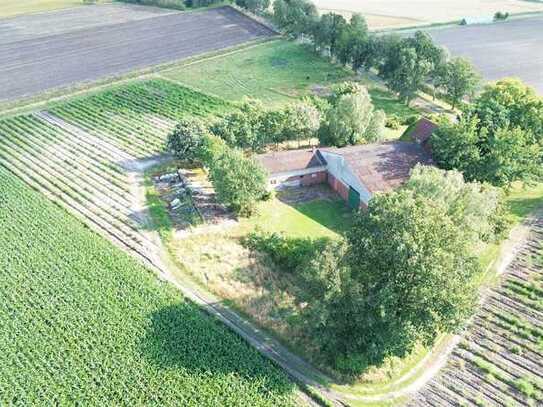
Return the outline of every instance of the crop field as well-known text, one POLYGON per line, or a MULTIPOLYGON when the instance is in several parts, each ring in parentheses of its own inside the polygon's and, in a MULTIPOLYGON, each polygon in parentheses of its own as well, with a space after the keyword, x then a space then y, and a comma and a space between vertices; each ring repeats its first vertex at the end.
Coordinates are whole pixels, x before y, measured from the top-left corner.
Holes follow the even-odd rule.
POLYGON ((534 17, 515 20, 498 24, 448 28, 428 31, 436 42, 445 47, 455 56, 462 56, 468 58, 481 73, 486 80, 492 81, 508 77, 518 77, 543 95, 543 40, 543 17, 534 17), (477 41, 472 40, 477 37, 477 41))
POLYGON ((492 16, 498 11, 513 13, 521 13, 543 11, 543 4, 536 2, 517 0, 413 0, 408 2, 404 0, 313 0, 321 12, 336 12, 348 16, 357 11, 365 16, 371 29, 397 28, 456 21, 466 17, 492 16))
POLYGON ((271 30, 229 7, 184 13, 180 12, 144 12, 145 16, 125 18, 122 13, 111 13, 109 8, 119 6, 97 6, 79 8, 75 10, 96 10, 96 14, 81 18, 74 12, 66 17, 66 12, 60 11, 60 17, 52 13, 47 15, 47 19, 42 15, 25 16, 0 21, 0 101, 9 101, 76 84, 114 77, 133 71, 239 45, 249 41, 267 37, 274 34, 271 30), (43 29, 44 22, 49 27, 59 27, 57 35, 50 35, 49 31, 43 29), (107 25, 99 21, 102 12, 110 16, 105 19, 107 25), (73 16, 75 22, 68 17, 73 16))
POLYGON ((509 267, 501 285, 490 292, 481 310, 476 316, 466 336, 451 356, 447 365, 442 371, 412 402, 412 406, 440 405, 444 406, 471 405, 488 406, 543 405, 543 322, 543 220, 539 219, 532 227, 531 239, 519 252, 516 258, 509 267))
POLYGON ((220 112, 226 105, 221 101, 162 80, 155 80, 122 86, 90 96, 57 105, 49 111, 11 118, 0 121, 0 163, 26 182, 123 247, 130 249, 144 259, 149 259, 150 243, 141 232, 142 227, 137 199, 130 190, 142 159, 161 151, 167 134, 173 127, 176 119, 186 114, 202 115, 220 112))
POLYGON ((294 387, 281 372, 237 336, 184 300, 174 288, 157 280, 155 276, 134 260, 94 233, 43 196, 29 188, 9 171, 0 165, 0 276, 0 293, 2 300, 0 311, 0 405, 74 405, 97 406, 111 405, 202 406, 278 406, 294 405, 294 387))

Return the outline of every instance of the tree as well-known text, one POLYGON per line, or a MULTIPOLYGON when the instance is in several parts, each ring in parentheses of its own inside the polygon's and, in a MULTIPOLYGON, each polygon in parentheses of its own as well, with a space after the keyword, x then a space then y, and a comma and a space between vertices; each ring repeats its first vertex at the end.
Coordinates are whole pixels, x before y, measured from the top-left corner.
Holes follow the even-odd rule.
POLYGON ((369 143, 375 143, 384 140, 385 135, 384 135, 386 120, 386 113, 382 110, 378 110, 373 113, 369 124, 367 130, 366 128, 364 139, 369 143))
POLYGON ((285 130, 287 117, 284 110, 271 110, 265 112, 262 118, 260 129, 263 135, 263 138, 267 140, 268 142, 275 143, 277 148, 279 144, 288 140, 288 135, 285 130))
POLYGON ((464 233, 447 214, 447 207, 407 188, 390 193, 376 196, 371 200, 367 211, 361 211, 356 217, 353 229, 347 236, 347 250, 342 260, 334 266, 334 254, 324 251, 327 258, 320 257, 326 266, 321 280, 325 280, 323 293, 308 305, 307 312, 324 351, 336 360, 354 360, 359 362, 357 366, 339 366, 352 370, 362 369, 369 363, 379 363, 387 356, 404 356, 413 350, 416 343, 432 344, 439 333, 457 331, 472 313, 476 305, 477 291, 472 278, 480 271, 477 259, 471 253, 464 233))
POLYGON ((275 0, 273 3, 273 18, 278 27, 282 29, 287 33, 293 35, 298 36, 302 34, 312 34, 314 25, 319 20, 319 15, 316 7, 312 2, 305 0, 275 0))
POLYGON ((359 54, 364 47, 366 42, 368 41, 368 27, 366 21, 362 15, 354 13, 349 23, 341 32, 336 46, 337 50, 335 55, 340 62, 344 65, 353 64, 353 69, 356 70, 360 68, 354 66, 354 57, 359 54))
POLYGON ((216 159, 210 166, 209 175, 215 191, 218 201, 226 205, 239 215, 246 216, 250 215, 254 212, 257 202, 265 196, 266 192, 266 184, 267 178, 264 168, 253 159, 246 157, 241 150, 230 148, 226 148, 216 159))
POLYGON ((508 128, 498 129, 490 135, 485 146, 481 146, 486 152, 481 161, 478 173, 473 175, 473 179, 480 179, 499 186, 509 185, 513 182, 517 181, 530 182, 536 182, 541 180, 543 176, 543 151, 542 146, 538 143, 533 143, 533 138, 532 134, 518 127, 512 129, 508 128))
POLYGON ((523 130, 530 132, 534 138, 534 142, 539 142, 543 141, 543 98, 537 96, 534 90, 524 84, 520 80, 514 79, 504 79, 486 87, 479 97, 476 98, 468 113, 472 115, 476 115, 480 121, 480 128, 485 127, 491 132, 501 128, 513 128, 517 127, 523 130))
POLYGON ((461 100, 467 96, 472 96, 480 82, 481 78, 469 61, 463 58, 455 58, 445 64, 441 71, 440 69, 438 82, 444 89, 446 94, 452 102, 452 108, 454 109, 461 100))
POLYGON ((284 118, 283 137, 287 140, 297 140, 298 142, 315 137, 320 126, 321 118, 319 110, 311 104, 304 102, 297 102, 286 107, 283 114, 284 118))
POLYGON ((198 158, 197 154, 203 138, 209 134, 206 124, 200 120, 195 118, 185 118, 180 120, 180 121, 169 135, 167 141, 167 150, 171 152, 177 159, 193 162, 198 158))
MULTIPOLYGON (((472 174, 476 174, 480 164, 481 156, 481 152, 478 146, 480 134, 479 127, 479 121, 477 117, 462 116, 457 123, 444 122, 439 128, 435 130, 430 139, 433 157, 437 164, 442 168, 448 170, 457 170, 461 172, 469 179, 473 179, 472 174)), ((483 132, 482 136, 486 137, 486 132, 483 132)))
POLYGON ((210 168, 218 159, 229 147, 226 145, 225 141, 218 137, 210 134, 203 137, 196 151, 195 155, 195 159, 207 167, 210 168))
POLYGON ((445 171, 432 166, 417 165, 412 171, 410 178, 403 188, 414 192, 445 207, 448 215, 458 227, 466 233, 466 238, 475 244, 481 241, 490 241, 500 236, 505 229, 506 221, 503 217, 504 213, 501 190, 492 186, 475 182, 466 182, 462 173, 458 171, 445 171))
POLYGON ((444 124, 434 132, 431 139, 432 151, 437 164, 443 169, 455 169, 461 171, 468 180, 484 181, 499 186, 505 186, 517 181, 533 181, 540 180, 543 175, 543 150, 541 145, 534 141, 533 134, 519 127, 513 128, 508 127, 491 130, 485 127, 480 127, 480 121, 477 115, 465 115, 456 124, 444 124))
POLYGON ((261 13, 265 12, 270 6, 270 0, 235 0, 236 4, 241 7, 245 8, 254 13, 260 14, 261 13))
POLYGON ((264 138, 260 128, 264 114, 264 109, 262 103, 258 100, 249 98, 245 98, 239 109, 228 114, 222 119, 211 126, 211 132, 226 141, 229 146, 242 148, 257 151, 263 147, 267 142, 264 138))
POLYGON ((397 36, 385 36, 381 41, 381 48, 382 62, 379 69, 379 74, 386 82, 389 88, 399 94, 400 98, 408 103, 415 97, 417 92, 422 89, 427 82, 438 77, 439 68, 446 58, 446 55, 443 49, 435 45, 428 34, 418 31, 413 37, 401 38, 397 36))
POLYGON ((324 124, 319 132, 319 139, 322 145, 332 145, 340 147, 370 141, 379 135, 381 130, 375 127, 380 124, 379 116, 372 122, 374 114, 374 108, 369 94, 366 88, 362 87, 355 93, 346 93, 339 97, 334 107, 329 110, 327 117, 327 123, 324 124))
POLYGON ((336 47, 340 39, 347 27, 347 23, 344 17, 335 13, 329 13, 322 15, 318 23, 314 27, 314 34, 313 34, 315 45, 320 48, 324 48, 328 50, 332 56, 336 56, 336 47))

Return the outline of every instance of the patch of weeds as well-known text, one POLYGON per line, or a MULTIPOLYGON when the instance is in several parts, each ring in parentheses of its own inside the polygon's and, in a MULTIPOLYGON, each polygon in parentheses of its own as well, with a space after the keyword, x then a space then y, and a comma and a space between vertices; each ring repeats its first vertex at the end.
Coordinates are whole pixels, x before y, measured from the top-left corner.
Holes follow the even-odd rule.
POLYGON ((534 385, 526 378, 522 377, 514 381, 513 385, 520 393, 529 398, 531 398, 536 395, 536 390, 534 385))

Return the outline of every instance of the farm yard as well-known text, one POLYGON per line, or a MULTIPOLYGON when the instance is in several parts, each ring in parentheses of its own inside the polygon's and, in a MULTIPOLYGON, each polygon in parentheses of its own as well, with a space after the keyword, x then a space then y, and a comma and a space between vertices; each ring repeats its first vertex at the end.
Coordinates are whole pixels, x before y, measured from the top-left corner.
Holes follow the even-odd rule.
POLYGON ((508 12, 512 14, 535 12, 543 12, 543 4, 520 0, 447 0, 443 1, 425 0, 415 0, 407 2, 402 0, 315 0, 314 2, 322 13, 329 12, 334 12, 349 16, 354 13, 361 13, 366 18, 370 28, 374 30, 383 29, 389 29, 458 21, 466 17, 492 17, 497 11, 508 12))
POLYGON ((481 25, 430 30, 429 32, 436 42, 445 47, 454 55, 468 58, 480 72, 486 80, 492 81, 507 77, 516 77, 535 88, 539 93, 543 95, 543 42, 539 39, 543 38, 543 17, 535 17, 515 20, 493 25, 481 25))
MULTIPOLYGON (((410 125, 414 140, 425 145, 424 137, 463 137, 463 128, 436 113, 455 113, 445 102, 430 100, 424 80, 409 82, 398 57, 428 58, 423 52, 437 49, 428 37, 384 41, 376 51, 388 74, 349 68, 359 56, 347 51, 344 44, 375 45, 363 25, 344 25, 335 54, 325 38, 315 38, 315 46, 275 37, 276 33, 232 8, 222 6, 204 11, 180 11, 114 3, 0 20, 0 87, 0 144, 0 293, 8 300, 0 310, 0 324, 9 328, 0 334, 0 388, 0 404, 169 405, 349 405, 354 406, 403 405, 407 395, 434 376, 454 329, 432 330, 418 317, 433 312, 458 327, 468 316, 451 319, 476 285, 486 287, 504 267, 502 256, 511 256, 512 238, 503 240, 508 230, 542 207, 543 188, 531 167, 505 168, 520 161, 489 143, 496 165, 487 167, 486 132, 473 129, 482 146, 465 145, 482 154, 480 162, 463 169, 465 177, 491 183, 482 187, 464 181, 461 173, 426 167, 407 173, 381 156, 373 165, 357 168, 354 178, 369 187, 370 203, 352 186, 343 190, 316 155, 324 145, 338 152, 394 143, 410 125), (312 159, 275 179, 256 154, 303 148, 312 159), (371 277, 386 289, 380 290, 400 299, 379 318, 373 304, 364 304, 371 277), (408 286, 402 270, 420 274, 412 315, 389 318, 406 303, 396 280, 408 286), (403 336, 410 323, 438 341, 403 336), (378 186, 390 182, 396 189, 381 195, 378 186), (409 190, 397 186, 414 178, 409 190), (451 192, 441 203, 440 190, 451 192), (407 249, 399 256, 398 243, 407 249), (291 380, 302 384, 303 394, 291 380)), ((413 405, 538 405, 543 403, 542 346, 543 222, 532 221, 532 235, 493 289, 443 372, 412 400, 413 405)), ((395 4, 398 16, 370 15, 394 25, 409 20, 438 19, 439 10, 422 0, 427 9, 395 4)), ((530 39, 541 19, 525 18, 526 29, 515 28, 513 37, 519 49, 540 50, 530 39)), ((543 8, 543 4, 505 0, 476 2, 480 10, 509 6, 543 8)), ((449 59, 438 64, 447 89, 457 67, 449 59)), ((532 96, 516 101, 530 112, 541 107, 532 96)), ((520 157, 528 150, 521 139, 514 149, 520 157)), ((450 7, 452 12, 469 9, 463 0, 450 7)), ((539 158, 535 147, 524 158, 532 163, 539 158)), ((316 28, 332 22, 314 14, 316 28)), ((526 78, 537 84, 537 73, 525 68, 526 78)), ((502 91, 513 93, 524 85, 512 83, 502 91)), ((66 6, 69 1, 51 0, 50 8, 66 6)), ((507 136, 521 138, 524 127, 507 136)), ((507 27, 518 20, 493 26, 476 28, 507 27)), ((458 94, 469 95, 469 84, 458 94)), ((540 125, 533 114, 529 125, 540 125)), ((437 36, 448 31, 430 30, 437 36)))
POLYGON ((543 357, 543 306, 541 300, 543 292, 543 221, 540 217, 531 226, 531 237, 518 253, 515 259, 508 268, 499 287, 492 289, 481 309, 475 317, 467 334, 452 355, 447 365, 436 379, 412 399, 411 406, 439 405, 463 405, 506 406, 521 405, 537 406, 543 404, 543 368, 541 364, 543 357))
POLYGON ((0 310, 0 349, 2 355, 0 405, 168 405, 202 406, 231 405, 275 406, 299 405, 294 396, 294 388, 285 375, 237 336, 182 298, 175 288, 161 282, 137 262, 88 229, 42 195, 32 190, 0 165, 0 220, 3 232, 0 236, 0 292, 4 303, 0 310))
MULTIPOLYGON (((217 8, 211 10, 186 13, 148 13, 148 18, 136 18, 125 23, 121 13, 111 13, 121 18, 111 18, 108 25, 96 25, 97 16, 90 13, 88 17, 78 18, 71 30, 51 36, 44 35, 42 28, 35 35, 32 31, 42 23, 44 15, 22 16, 23 22, 18 26, 18 19, 0 20, 0 86, 2 90, 0 101, 6 101, 35 95, 42 92, 82 82, 88 82, 126 73, 132 70, 140 69, 238 45, 245 42, 274 35, 272 31, 231 8, 217 8)), ((96 13, 108 10, 115 5, 92 6, 96 13)), ((48 20, 47 25, 55 26, 55 12, 48 20)), ((58 24, 66 25, 61 11, 58 24)))

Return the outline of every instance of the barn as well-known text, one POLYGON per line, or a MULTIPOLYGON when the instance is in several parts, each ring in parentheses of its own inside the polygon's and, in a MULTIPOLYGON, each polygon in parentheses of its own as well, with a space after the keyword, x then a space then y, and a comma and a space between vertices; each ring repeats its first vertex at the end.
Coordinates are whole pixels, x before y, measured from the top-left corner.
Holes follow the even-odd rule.
POLYGON ((287 187, 300 187, 323 183, 327 183, 353 208, 363 207, 367 205, 373 195, 378 192, 387 192, 399 186, 408 179, 411 171, 417 164, 432 165, 432 160, 430 154, 421 144, 397 141, 382 143, 352 146, 341 148, 325 148, 297 150, 270 153, 257 156, 258 160, 269 173, 269 189, 279 189, 287 187))

